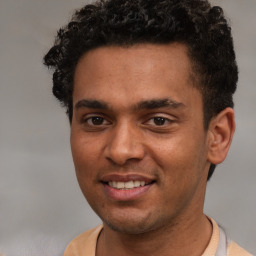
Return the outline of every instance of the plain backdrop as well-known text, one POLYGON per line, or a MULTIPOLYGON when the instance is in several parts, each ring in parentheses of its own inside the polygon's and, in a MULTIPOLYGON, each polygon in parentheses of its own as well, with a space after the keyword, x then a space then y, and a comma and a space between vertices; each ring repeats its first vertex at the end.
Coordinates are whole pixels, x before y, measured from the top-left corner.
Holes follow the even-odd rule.
MULTIPOLYGON (((87 2, 80 0, 0 0, 0 138, 0 251, 8 256, 61 256, 68 242, 74 237, 85 230, 100 223, 99 219, 94 214, 83 197, 76 180, 69 145, 69 125, 63 109, 59 105, 51 93, 51 74, 42 64, 42 57, 52 45, 56 31, 69 20, 74 10, 83 6, 87 2)), ((226 161, 218 167, 208 186, 206 199, 205 212, 219 222, 233 239, 256 255, 256 169, 256 60, 256 0, 221 0, 213 2, 222 6, 230 19, 232 27, 240 74, 238 88, 235 98, 235 104, 237 128, 232 147, 226 161)))

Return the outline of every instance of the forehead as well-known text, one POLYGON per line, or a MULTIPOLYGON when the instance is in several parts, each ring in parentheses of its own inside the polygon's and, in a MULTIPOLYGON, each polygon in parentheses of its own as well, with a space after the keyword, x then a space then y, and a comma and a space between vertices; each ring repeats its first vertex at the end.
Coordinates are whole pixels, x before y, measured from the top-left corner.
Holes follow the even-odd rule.
POLYGON ((79 61, 75 70, 74 83, 74 91, 73 96, 74 102, 85 98, 100 99, 104 100, 115 101, 122 98, 122 103, 140 100, 147 100, 151 98, 171 98, 179 102, 194 90, 192 75, 191 62, 187 53, 187 47, 182 44, 175 43, 162 45, 144 44, 136 45, 129 47, 110 46, 97 48, 86 53, 79 61))
POLYGON ((181 72, 184 71, 191 75, 192 71, 191 66, 192 68, 191 61, 188 56, 188 49, 186 45, 180 43, 162 44, 143 44, 137 44, 130 46, 106 46, 93 49, 85 53, 80 59, 77 66, 75 72, 75 76, 82 65, 85 72, 85 68, 89 70, 92 69, 99 69, 107 71, 116 67, 115 64, 118 64, 119 68, 124 68, 133 67, 139 71, 148 71, 152 74, 153 68, 161 68, 165 72, 167 68, 175 63, 179 68, 181 72))

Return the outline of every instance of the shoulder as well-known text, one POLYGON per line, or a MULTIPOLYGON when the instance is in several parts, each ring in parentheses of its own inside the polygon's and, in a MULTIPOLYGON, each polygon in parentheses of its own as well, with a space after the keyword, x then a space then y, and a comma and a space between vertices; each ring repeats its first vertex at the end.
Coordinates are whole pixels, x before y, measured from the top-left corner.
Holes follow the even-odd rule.
POLYGON ((254 256, 251 254, 241 247, 236 243, 233 241, 232 240, 229 244, 227 252, 227 256, 254 256))
POLYGON ((93 256, 95 255, 96 245, 98 237, 102 229, 102 225, 100 225, 81 234, 71 241, 66 248, 65 252, 64 252, 63 256, 80 256, 84 255, 93 256))
POLYGON ((213 228, 212 236, 209 244, 205 252, 202 256, 211 255, 218 255, 237 256, 254 256, 241 247, 236 243, 228 238, 224 229, 216 223, 213 219, 208 217, 212 224, 213 228))

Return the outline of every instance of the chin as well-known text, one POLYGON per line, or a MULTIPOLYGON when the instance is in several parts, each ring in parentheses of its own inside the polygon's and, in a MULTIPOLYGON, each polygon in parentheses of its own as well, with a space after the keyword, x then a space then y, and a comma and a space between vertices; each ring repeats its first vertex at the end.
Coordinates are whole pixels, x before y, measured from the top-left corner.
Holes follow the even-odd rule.
POLYGON ((165 222, 161 219, 159 219, 149 218, 153 216, 152 215, 144 216, 139 216, 131 213, 127 213, 122 216, 118 216, 121 218, 114 217, 116 218, 112 218, 109 215, 107 219, 101 218, 103 220, 104 224, 108 226, 111 229, 117 232, 118 232, 131 235, 135 235, 147 233, 161 228, 163 227, 165 222))
POLYGON ((112 223, 106 222, 105 222, 108 227, 117 232, 126 234, 131 235, 137 235, 149 232, 153 230, 146 226, 137 226, 139 225, 128 223, 130 224, 116 225, 112 223))

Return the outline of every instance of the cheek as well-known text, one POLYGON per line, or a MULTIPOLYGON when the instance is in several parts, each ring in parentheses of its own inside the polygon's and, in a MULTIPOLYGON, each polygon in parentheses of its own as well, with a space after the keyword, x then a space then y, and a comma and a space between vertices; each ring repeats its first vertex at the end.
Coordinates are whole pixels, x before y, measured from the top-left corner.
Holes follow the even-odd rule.
POLYGON ((77 176, 79 183, 87 180, 87 181, 92 179, 95 173, 95 168, 98 162, 97 151, 97 143, 93 143, 88 141, 84 137, 76 135, 71 135, 71 149, 74 163, 77 176))
MULTIPOLYGON (((161 151, 162 152, 158 151, 158 163, 161 169, 161 178, 160 180, 163 193, 161 197, 165 206, 172 205, 172 209, 177 209, 181 208, 185 205, 189 204, 198 189, 199 189, 200 183, 204 174, 206 157, 205 158, 204 145, 201 140, 200 142, 196 140, 189 141, 189 143, 185 140, 176 138, 171 144, 167 143, 161 147, 161 151), (168 195, 167 197, 164 195, 168 195)), ((165 211, 169 211, 167 206, 165 211)))
POLYGON ((203 168, 204 164, 206 160, 206 152, 205 140, 203 136, 199 136, 192 138, 192 136, 180 136, 176 135, 164 140, 160 143, 152 142, 151 145, 156 145, 152 151, 153 157, 163 171, 163 175, 170 178, 172 183, 176 183, 175 180, 180 180, 188 178, 188 179, 200 173, 203 168))
POLYGON ((74 164, 78 183, 83 194, 91 206, 95 200, 95 197, 97 197, 95 189, 97 186, 97 175, 96 166, 98 162, 97 159, 94 148, 95 145, 90 145, 87 141, 77 137, 73 136, 71 139, 71 147, 73 159, 74 164))

